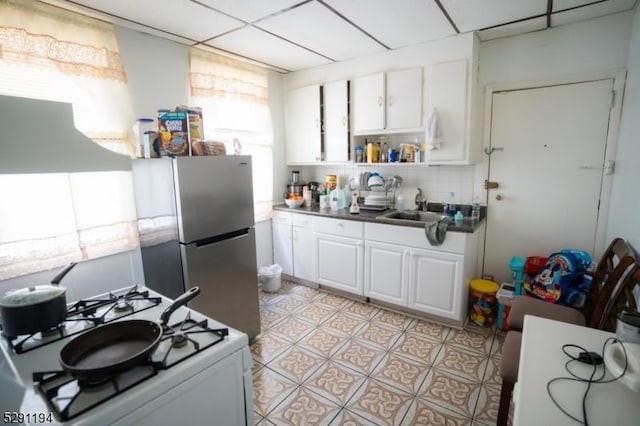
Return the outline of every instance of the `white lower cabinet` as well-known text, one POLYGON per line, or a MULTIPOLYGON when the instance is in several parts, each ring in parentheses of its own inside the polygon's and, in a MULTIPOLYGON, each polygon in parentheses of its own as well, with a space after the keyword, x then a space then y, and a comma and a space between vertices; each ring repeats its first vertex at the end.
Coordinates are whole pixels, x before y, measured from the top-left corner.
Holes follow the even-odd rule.
POLYGON ((364 289, 363 269, 364 261, 363 222, 318 217, 314 217, 313 227, 314 231, 314 247, 316 259, 316 272, 317 282, 325 286, 344 291, 357 295, 364 295, 364 289))
POLYGON ((448 233, 444 242, 438 246, 432 246, 425 237, 424 228, 417 228, 382 224, 366 223, 364 236, 365 242, 365 271, 364 296, 427 314, 455 325, 462 326, 465 320, 468 296, 468 281, 476 276, 478 232, 472 234, 455 232, 448 233))
POLYGON ((311 216, 302 214, 293 214, 293 219, 292 238, 293 242, 292 246, 293 268, 293 274, 295 277, 310 281, 315 281, 315 263, 314 240, 311 216))
POLYGON ((467 291, 463 281, 463 269, 464 255, 429 250, 411 249, 409 262, 410 268, 408 283, 408 307, 423 312, 453 320, 460 320, 464 315, 462 301, 462 291, 467 291))
POLYGON ((288 212, 274 211, 272 220, 273 248, 274 262, 280 265, 283 273, 303 279, 311 281, 315 281, 315 260, 312 221, 310 216, 302 214, 296 214, 288 212))
POLYGON ((293 241, 292 218, 292 214, 287 212, 274 211, 272 219, 272 228, 273 252, 274 262, 278 264, 282 267, 282 273, 289 275, 293 275, 293 241))
POLYGON ((383 301, 403 306, 407 305, 408 299, 409 257, 410 252, 407 247, 393 244, 382 243, 375 241, 365 241, 365 264, 364 293, 368 296, 383 301))

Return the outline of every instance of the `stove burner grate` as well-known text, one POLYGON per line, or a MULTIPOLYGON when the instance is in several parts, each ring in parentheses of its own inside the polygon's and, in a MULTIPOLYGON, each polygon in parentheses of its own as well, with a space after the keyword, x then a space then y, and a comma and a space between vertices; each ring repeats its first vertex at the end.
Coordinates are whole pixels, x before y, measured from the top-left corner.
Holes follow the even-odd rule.
POLYGON ((123 318, 131 314, 155 307, 161 303, 161 297, 151 297, 148 290, 141 291, 134 285, 121 295, 116 295, 109 293, 108 298, 100 299, 84 299, 71 304, 67 308, 67 316, 64 323, 44 332, 37 332, 29 335, 17 336, 4 336, 12 350, 16 353, 21 354, 67 337, 75 335, 88 330, 102 324, 123 318))

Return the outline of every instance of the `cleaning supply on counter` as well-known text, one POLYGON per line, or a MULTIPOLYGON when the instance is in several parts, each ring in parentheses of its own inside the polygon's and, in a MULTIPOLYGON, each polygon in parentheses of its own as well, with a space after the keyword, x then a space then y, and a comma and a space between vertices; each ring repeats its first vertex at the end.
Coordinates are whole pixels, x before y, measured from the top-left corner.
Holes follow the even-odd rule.
POLYGON ((358 192, 353 192, 352 195, 352 199, 349 211, 352 214, 358 214, 360 213, 360 209, 357 200, 358 196, 358 192))
POLYGON ((454 192, 450 192, 450 194, 447 200, 445 200, 444 207, 444 213, 451 217, 453 219, 455 215, 457 210, 456 211, 455 202, 455 196, 454 192))
POLYGON ((457 211, 457 212, 454 217, 455 224, 458 225, 462 223, 464 219, 464 216, 461 211, 457 211))
POLYGON ((474 202, 472 205, 471 219, 474 220, 479 220, 480 218, 480 205, 478 202, 474 202))

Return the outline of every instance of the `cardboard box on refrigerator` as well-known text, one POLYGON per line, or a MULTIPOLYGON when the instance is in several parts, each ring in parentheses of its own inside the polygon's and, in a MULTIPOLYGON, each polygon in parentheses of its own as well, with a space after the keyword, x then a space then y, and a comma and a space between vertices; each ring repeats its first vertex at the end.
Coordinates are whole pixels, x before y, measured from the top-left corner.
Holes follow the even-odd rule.
POLYGON ((185 111, 180 111, 158 110, 158 117, 159 148, 161 156, 165 157, 182 156, 187 156, 191 153, 189 137, 189 114, 185 111))

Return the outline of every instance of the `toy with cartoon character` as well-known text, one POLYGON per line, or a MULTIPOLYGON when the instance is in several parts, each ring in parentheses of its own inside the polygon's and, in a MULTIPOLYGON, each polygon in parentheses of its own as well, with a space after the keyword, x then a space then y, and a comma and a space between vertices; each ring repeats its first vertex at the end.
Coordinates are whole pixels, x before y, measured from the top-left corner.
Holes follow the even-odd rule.
POLYGON ((496 296, 499 286, 496 282, 486 279, 476 279, 470 281, 471 309, 469 316, 470 320, 477 325, 487 327, 494 324, 496 317, 497 300, 496 296))

